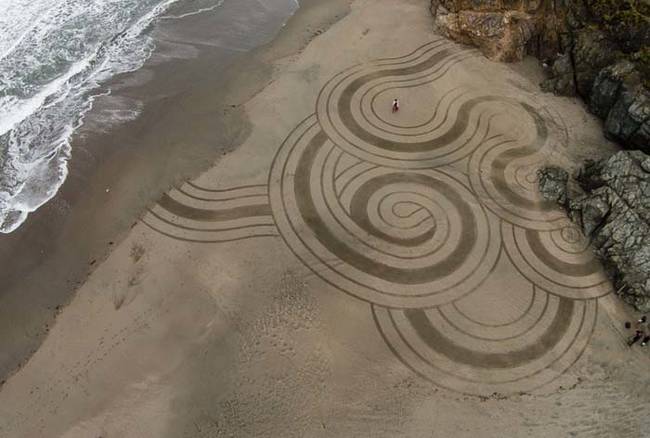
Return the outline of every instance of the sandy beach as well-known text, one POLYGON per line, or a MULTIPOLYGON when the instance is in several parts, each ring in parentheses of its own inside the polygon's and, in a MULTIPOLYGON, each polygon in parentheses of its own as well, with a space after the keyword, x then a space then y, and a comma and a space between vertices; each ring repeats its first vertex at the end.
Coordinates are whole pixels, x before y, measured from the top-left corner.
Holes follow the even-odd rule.
POLYGON ((105 86, 112 91, 108 99, 98 101, 74 141, 68 178, 55 198, 37 211, 16 232, 0 235, 0 301, 0 342, 4 347, 0 353, 0 376, 7 377, 36 350, 42 341, 58 310, 68 303, 74 292, 125 235, 145 209, 172 186, 207 168, 241 143, 250 134, 250 123, 242 105, 270 82, 274 60, 291 55, 306 45, 318 29, 344 15, 347 2, 332 2, 326 10, 320 10, 319 2, 305 2, 302 10, 287 23, 282 34, 277 34, 291 10, 278 8, 291 2, 273 0, 268 4, 279 9, 269 17, 254 17, 245 9, 257 0, 229 2, 213 13, 191 16, 180 22, 163 22, 154 29, 158 49, 143 69, 116 78, 105 86), (142 107, 140 116, 135 121, 107 126, 105 112, 120 106, 130 109, 136 103, 142 107))
POLYGON ((540 92, 542 70, 533 58, 517 64, 492 63, 474 49, 453 43, 434 33, 427 0, 309 0, 280 29, 284 14, 257 21, 255 37, 238 46, 227 39, 234 31, 210 16, 192 16, 182 29, 162 26, 156 31, 160 49, 140 72, 114 79, 112 98, 144 102, 138 119, 109 128, 90 118, 74 146, 71 174, 59 194, 14 233, 0 237, 0 375, 0 435, 11 437, 557 437, 640 437, 648 434, 650 401, 649 352, 627 346, 623 322, 635 317, 614 295, 610 284, 582 237, 557 208, 542 201, 536 191, 536 169, 549 163, 574 168, 583 158, 605 156, 617 148, 602 137, 600 122, 576 100, 540 92), (400 112, 391 113, 391 100, 400 98, 400 112))

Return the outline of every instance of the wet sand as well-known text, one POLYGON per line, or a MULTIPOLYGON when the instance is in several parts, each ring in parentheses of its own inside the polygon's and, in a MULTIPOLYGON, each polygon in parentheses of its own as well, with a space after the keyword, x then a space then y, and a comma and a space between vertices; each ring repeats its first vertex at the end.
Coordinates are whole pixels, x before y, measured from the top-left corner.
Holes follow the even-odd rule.
MULTIPOLYGON (((13 373, 37 349, 50 327, 58 310, 67 304, 79 286, 125 235, 147 206, 173 185, 205 169, 243 141, 250 134, 250 123, 241 106, 271 81, 273 60, 296 53, 312 38, 317 29, 324 28, 346 13, 346 1, 330 2, 326 11, 315 1, 302 2, 303 7, 270 43, 289 13, 290 0, 275 0, 265 3, 265 7, 278 9, 261 17, 262 5, 252 1, 229 2, 214 11, 175 21, 162 21, 154 33, 158 49, 142 70, 116 78, 106 86, 112 90, 110 98, 99 99, 74 142, 68 178, 55 198, 36 212, 14 233, 0 236, 0 343, 0 382, 13 373), (142 114, 134 121, 112 126, 106 122, 107 112, 117 107, 132 109, 135 104, 142 105, 142 114)), ((170 10, 170 14, 179 14, 185 11, 170 10)))
MULTIPOLYGON (((314 436, 457 437, 642 436, 650 425, 643 413, 650 407, 647 351, 627 348, 622 323, 633 315, 612 295, 611 286, 582 238, 557 209, 537 196, 535 170, 548 163, 569 166, 614 147, 603 139, 598 121, 576 101, 539 92, 540 69, 531 61, 511 66, 490 62, 471 49, 446 41, 433 33, 427 0, 356 0, 349 14, 332 10, 332 2, 315 2, 298 13, 275 41, 229 71, 239 85, 224 96, 203 86, 179 101, 177 112, 163 105, 138 123, 157 123, 150 142, 166 146, 153 166, 150 150, 142 149, 142 169, 116 151, 93 177, 94 197, 79 196, 74 221, 67 218, 63 227, 72 231, 56 245, 77 245, 74 256, 54 260, 44 254, 31 294, 44 302, 45 285, 60 265, 88 276, 29 361, 0 390, 0 431, 9 436, 120 437, 314 436), (210 167, 211 154, 200 154, 216 135, 227 153, 210 167), (396 93, 403 102, 399 114, 391 114, 389 104, 396 93), (102 248, 92 269, 88 265, 93 248, 102 248), (115 193, 132 193, 119 203, 115 193)), ((128 132, 110 136, 126 145, 138 122, 128 132)))

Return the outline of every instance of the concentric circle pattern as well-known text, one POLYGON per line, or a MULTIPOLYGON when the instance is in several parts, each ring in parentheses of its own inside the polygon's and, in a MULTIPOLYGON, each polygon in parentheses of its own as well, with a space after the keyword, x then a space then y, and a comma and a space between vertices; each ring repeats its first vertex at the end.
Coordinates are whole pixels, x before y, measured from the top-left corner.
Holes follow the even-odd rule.
POLYGON ((221 188, 191 181, 169 192, 142 220, 148 227, 173 239, 194 243, 232 242, 253 238, 281 236, 297 258, 329 285, 369 304, 374 322, 389 350, 410 370, 440 386, 461 393, 485 396, 529 391, 548 386, 576 362, 588 344, 597 317, 597 299, 611 292, 611 286, 582 235, 555 206, 542 200, 538 193, 536 175, 557 149, 567 145, 567 135, 560 119, 522 90, 486 94, 462 73, 481 66, 474 53, 440 39, 425 45, 405 56, 357 65, 337 74, 322 87, 314 113, 299 123, 282 144, 271 165, 268 184, 221 188), (391 111, 392 100, 399 96, 403 104, 398 114, 391 111))
POLYGON ((475 320, 451 305, 445 305, 431 309, 416 309, 398 310, 373 306, 373 314, 377 325, 383 337, 397 356, 416 373, 446 388, 469 394, 490 395, 532 391, 546 384, 568 369, 580 356, 586 347, 596 320, 597 304, 595 300, 578 301, 546 294, 537 290, 529 308, 520 308, 521 316, 508 325, 475 320))
POLYGON ((566 131, 556 116, 519 97, 485 94, 454 82, 453 74, 475 54, 438 39, 405 56, 357 65, 338 74, 325 84, 318 97, 315 112, 296 127, 276 153, 269 179, 269 198, 277 230, 297 257, 324 281, 347 294, 370 303, 375 324, 392 352, 411 370, 445 388, 469 394, 486 395, 534 390, 553 381, 576 361, 587 346, 597 315, 597 299, 612 290, 579 232, 555 206, 543 201, 538 195, 536 173, 554 147, 566 145, 566 131), (397 114, 391 113, 391 101, 398 96, 408 101, 397 114))
POLYGON ((575 227, 571 225, 551 231, 540 231, 516 227, 507 223, 502 223, 502 230, 503 240, 511 261, 526 278, 550 293, 560 296, 578 300, 582 299, 597 298, 608 294, 611 290, 611 286, 600 265, 589 248, 586 241, 575 227))
POLYGON ((566 227, 570 223, 563 212, 558 210, 555 204, 542 199, 537 186, 537 170, 545 163, 545 145, 559 142, 550 133, 545 119, 529 105, 521 103, 522 112, 532 120, 534 137, 525 142, 504 133, 496 134, 491 142, 485 142, 473 152, 469 162, 469 172, 472 188, 484 201, 486 206, 506 222, 526 228, 540 230, 552 230, 566 227))
POLYGON ((280 232, 297 256, 331 284, 361 299, 384 306, 412 308, 436 306, 460 297, 474 290, 489 274, 498 259, 501 245, 498 224, 463 183, 463 177, 438 169, 399 171, 362 162, 348 155, 330 141, 313 118, 309 118, 293 133, 278 155, 271 176, 271 203, 280 232))
POLYGON ((490 121, 498 111, 494 104, 502 100, 498 97, 481 95, 460 89, 452 89, 440 95, 414 94, 413 107, 402 109, 413 114, 404 114, 404 118, 416 123, 392 122, 383 114, 396 94, 422 89, 427 90, 439 79, 451 73, 465 60, 472 56, 472 51, 455 51, 449 43, 438 41, 426 45, 404 57, 378 61, 353 67, 338 74, 327 83, 319 95, 316 110, 320 126, 328 138, 349 154, 368 162, 385 166, 411 169, 426 168, 451 163, 467 155, 484 140, 489 129, 490 121), (416 108, 429 107, 433 98, 436 102, 431 114, 421 119, 416 108))

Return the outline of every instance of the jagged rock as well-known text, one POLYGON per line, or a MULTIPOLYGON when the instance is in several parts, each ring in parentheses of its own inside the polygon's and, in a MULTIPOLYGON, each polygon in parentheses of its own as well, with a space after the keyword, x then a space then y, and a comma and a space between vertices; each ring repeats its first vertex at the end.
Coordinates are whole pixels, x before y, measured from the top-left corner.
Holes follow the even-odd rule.
POLYGON ((648 0, 571 1, 567 0, 431 0, 431 10, 436 26, 444 35, 461 42, 477 46, 491 59, 505 61, 518 61, 527 53, 537 56, 547 65, 551 65, 549 78, 541 84, 543 90, 562 95, 578 95, 586 101, 594 113, 605 120, 604 131, 608 138, 619 142, 628 149, 640 149, 650 153, 650 20, 648 0))
POLYGON ((636 211, 645 222, 650 224, 650 156, 640 151, 622 151, 605 160, 597 162, 590 162, 578 173, 577 180, 583 189, 592 191, 601 187, 609 187, 619 195, 623 201, 636 211))
POLYGON ((629 149, 640 149, 650 153, 650 93, 647 88, 648 78, 643 76, 648 51, 647 46, 650 41, 650 19, 637 11, 638 17, 634 19, 628 18, 618 22, 616 18, 625 8, 615 2, 588 3, 573 2, 566 17, 570 40, 565 54, 557 58, 551 70, 551 78, 542 84, 542 89, 564 95, 579 95, 586 100, 592 112, 605 120, 604 131, 606 137, 619 142, 629 149), (636 54, 629 51, 644 49, 636 54))
POLYGON ((586 236, 593 236, 596 230, 603 225, 605 219, 610 212, 609 197, 606 190, 597 189, 593 193, 571 200, 568 204, 569 215, 572 220, 581 227, 586 236))
POLYGON ((588 100, 591 93, 592 87, 601 69, 610 65, 620 58, 622 54, 612 42, 608 40, 603 32, 588 27, 576 34, 566 53, 557 58, 552 68, 552 77, 543 84, 543 89, 564 95, 572 95, 577 94, 588 100))
POLYGON ((551 77, 542 83, 541 86, 542 90, 565 96, 574 96, 576 93, 576 87, 573 72, 573 68, 569 54, 566 53, 559 56, 551 66, 551 77))
POLYGON ((618 98, 609 113, 605 122, 605 135, 609 138, 623 143, 629 148, 637 148, 650 153, 650 92, 641 86, 637 86, 631 89, 624 87, 619 94, 618 98))
POLYGON ((604 131, 607 138, 619 142, 629 149, 639 149, 650 153, 650 93, 643 83, 643 78, 635 64, 628 60, 622 59, 623 55, 601 32, 590 29, 580 33, 570 48, 570 52, 557 58, 551 70, 551 78, 542 83, 542 89, 564 95, 579 95, 586 99, 592 112, 605 120, 604 131))
POLYGON ((575 80, 577 93, 584 98, 588 99, 591 93, 592 87, 597 76, 601 69, 610 65, 618 60, 622 55, 615 44, 608 40, 603 32, 590 28, 586 28, 577 34, 574 41, 572 52, 575 80))
POLYGON ((593 86, 590 99, 590 110, 605 120, 604 130, 606 137, 622 143, 630 149, 639 149, 650 154, 650 92, 644 87, 640 73, 632 62, 625 60, 601 70, 596 79, 593 86))
POLYGON ((622 298, 642 312, 650 312, 650 157, 639 151, 622 151, 607 159, 597 162, 587 162, 576 178, 585 193, 563 203, 570 217, 590 239, 595 252, 603 262, 622 298))
POLYGON ((591 111, 602 119, 606 119, 610 111, 620 96, 620 93, 629 86, 631 81, 639 82, 638 75, 632 62, 623 60, 600 71, 595 80, 591 92, 589 102, 589 107, 591 111))
POLYGON ((536 24, 532 16, 524 12, 515 11, 497 12, 478 12, 470 11, 448 12, 440 7, 436 20, 437 27, 448 37, 461 42, 479 47, 488 58, 500 61, 514 61, 522 59, 526 51, 526 46, 529 40, 534 33, 536 24))
MULTIPOLYGON (((431 0, 431 9, 437 28, 445 35, 454 40, 479 47, 488 58, 503 61, 514 61, 521 60, 526 53, 532 38, 538 36, 539 32, 538 26, 542 21, 535 13, 545 1, 542 0, 431 0)), ((536 38, 537 46, 540 47, 540 40, 536 38)))
POLYGON ((604 185, 604 183, 601 177, 603 170, 604 161, 595 161, 590 159, 585 161, 581 169, 580 169, 575 177, 581 188, 587 192, 592 191, 604 185))
POLYGON ((436 12, 434 8, 441 6, 448 11, 455 13, 465 10, 480 12, 495 12, 511 10, 518 10, 526 12, 533 12, 537 10, 541 4, 543 0, 432 0, 431 3, 432 12, 436 12))
POLYGON ((569 175, 565 170, 557 167, 545 167, 547 168, 539 169, 537 173, 540 191, 543 197, 548 201, 555 202, 563 206, 567 204, 567 186, 569 175))

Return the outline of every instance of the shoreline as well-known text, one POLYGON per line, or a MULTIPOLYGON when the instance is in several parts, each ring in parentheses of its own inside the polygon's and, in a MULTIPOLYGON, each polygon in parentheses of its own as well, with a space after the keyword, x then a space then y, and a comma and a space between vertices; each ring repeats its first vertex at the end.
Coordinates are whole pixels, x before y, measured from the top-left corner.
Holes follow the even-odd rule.
MULTIPOLYGON (((0 237, 0 285, 0 342, 4 347, 0 355, 0 383, 4 381, 26 363, 45 338, 59 311, 71 301, 76 291, 125 236, 137 219, 171 186, 201 173, 243 142, 250 132, 249 123, 241 107, 273 79, 273 60, 299 53, 315 35, 309 28, 323 29, 345 15, 348 1, 327 2, 306 0, 269 41, 246 53, 194 46, 197 56, 164 63, 164 51, 173 52, 178 42, 164 40, 160 25, 153 32, 157 47, 152 56, 139 71, 118 76, 104 86, 112 90, 111 97, 143 102, 142 113, 134 120, 111 127, 107 132, 92 132, 98 126, 91 120, 106 104, 100 100, 87 116, 88 120, 73 139, 68 177, 54 198, 31 215, 18 230, 0 237), (183 76, 195 80, 175 95, 165 95, 167 81, 181 81, 183 76)), ((210 19, 199 14, 183 18, 190 21, 210 19)), ((182 49, 193 48, 190 37, 182 49)))
MULTIPOLYGON (((532 58, 514 66, 491 62, 475 50, 440 37, 431 26, 427 0, 358 0, 336 3, 350 12, 323 33, 324 23, 336 21, 332 2, 315 1, 272 42, 217 75, 215 62, 203 57, 186 60, 193 70, 155 66, 167 83, 179 82, 181 98, 176 99, 153 81, 123 90, 144 92, 158 103, 131 125, 106 135, 106 142, 92 145, 108 152, 90 173, 88 193, 79 194, 69 232, 56 242, 69 251, 69 259, 49 260, 39 275, 58 266, 92 268, 30 360, 0 389, 0 435, 28 437, 330 437, 367 436, 391 438, 444 436, 500 438, 504 436, 640 436, 647 426, 637 409, 650 403, 647 379, 648 351, 627 347, 623 321, 632 320, 583 240, 560 209, 542 202, 535 171, 546 164, 571 165, 605 145, 598 120, 573 100, 544 93, 537 87, 541 69, 532 58), (81 244, 111 253, 103 258, 75 260, 81 244), (220 156, 205 172, 183 183, 180 175, 208 162, 214 153, 220 156), (151 203, 158 185, 177 176, 180 182, 151 203), (119 225, 126 230, 110 244, 102 233, 119 225), (141 202, 149 211, 132 223, 141 202), (402 102, 398 114, 390 110, 395 96, 402 102)), ((50 279, 40 276, 42 296, 50 279)), ((75 187, 85 188, 81 173, 75 187)))

